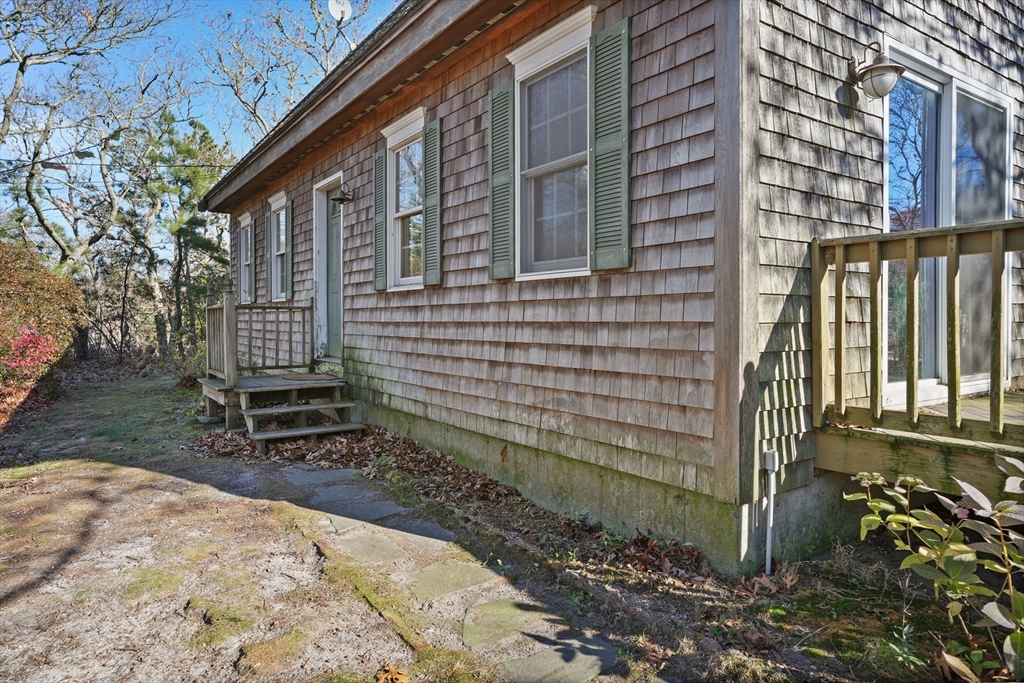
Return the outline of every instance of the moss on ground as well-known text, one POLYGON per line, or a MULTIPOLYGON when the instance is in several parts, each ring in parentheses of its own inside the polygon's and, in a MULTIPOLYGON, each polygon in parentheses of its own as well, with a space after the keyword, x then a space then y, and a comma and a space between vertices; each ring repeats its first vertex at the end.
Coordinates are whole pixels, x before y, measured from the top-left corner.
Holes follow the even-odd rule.
POLYGON ((240 656, 236 664, 236 668, 242 675, 269 676, 274 676, 293 666, 304 649, 308 637, 303 631, 296 629, 289 633, 261 642, 243 645, 240 656))
POLYGON ((125 599, 131 601, 147 598, 157 599, 171 595, 181 586, 182 578, 180 569, 175 567, 136 568, 127 573, 133 578, 126 588, 124 594, 125 599))
POLYGON ((204 625, 192 636, 190 643, 193 647, 199 648, 218 644, 231 637, 239 634, 251 628, 257 621, 255 614, 243 610, 239 610, 220 601, 201 596, 193 596, 188 601, 185 609, 198 613, 204 625))

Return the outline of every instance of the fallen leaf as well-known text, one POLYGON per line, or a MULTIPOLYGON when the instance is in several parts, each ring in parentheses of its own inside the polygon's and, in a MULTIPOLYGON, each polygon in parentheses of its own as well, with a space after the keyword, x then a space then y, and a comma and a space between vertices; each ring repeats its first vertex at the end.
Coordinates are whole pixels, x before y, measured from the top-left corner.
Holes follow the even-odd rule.
POLYGON ((939 670, 948 678, 952 677, 947 675, 950 671, 970 683, 980 683, 980 679, 976 676, 970 667, 957 657, 950 654, 943 650, 941 650, 936 662, 941 661, 944 666, 939 670))
POLYGON ((384 664, 376 674, 375 683, 411 683, 410 677, 404 672, 392 666, 386 660, 384 664))

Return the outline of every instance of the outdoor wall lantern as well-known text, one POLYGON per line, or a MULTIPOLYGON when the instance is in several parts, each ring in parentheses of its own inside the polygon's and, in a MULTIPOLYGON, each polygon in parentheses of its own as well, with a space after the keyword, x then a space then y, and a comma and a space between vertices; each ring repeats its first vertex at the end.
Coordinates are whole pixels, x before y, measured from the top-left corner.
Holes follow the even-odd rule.
POLYGON ((884 98, 894 89, 900 77, 907 70, 903 66, 893 63, 882 51, 880 43, 876 41, 869 44, 864 51, 864 59, 858 62, 855 57, 849 60, 849 74, 852 81, 860 84, 867 97, 874 99, 884 98), (878 54, 872 61, 868 62, 867 55, 869 50, 873 50, 878 54))
POLYGON ((346 182, 345 184, 344 182, 336 195, 330 198, 330 200, 336 202, 340 205, 342 205, 353 200, 353 195, 346 182))

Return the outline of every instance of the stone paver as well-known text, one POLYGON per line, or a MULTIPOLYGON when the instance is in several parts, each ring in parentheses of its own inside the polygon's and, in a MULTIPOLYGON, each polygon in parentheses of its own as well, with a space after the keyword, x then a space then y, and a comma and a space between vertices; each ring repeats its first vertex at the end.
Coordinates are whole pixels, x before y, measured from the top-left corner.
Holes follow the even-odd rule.
POLYGON ((318 507, 329 503, 346 502, 351 502, 371 495, 371 492, 364 489, 344 484, 337 484, 318 489, 309 502, 309 506, 318 507))
POLYGON ((544 640, 554 645, 528 657, 503 663, 500 667, 502 674, 515 683, 584 683, 614 665, 618 655, 615 647, 595 637, 583 636, 579 638, 561 641, 544 640))
POLYGON ((408 554, 399 546, 381 533, 374 534, 347 539, 332 543, 338 550, 359 562, 372 563, 379 563, 408 558, 408 554))
POLYGON ((415 585, 412 591, 416 598, 423 602, 445 595, 490 581, 499 577, 496 572, 480 565, 467 563, 456 560, 447 560, 430 565, 422 570, 411 575, 415 585))
POLYGON ((303 468, 286 472, 285 477, 287 481, 296 486, 307 488, 323 486, 338 483, 347 480, 361 471, 357 469, 323 469, 311 470, 303 468))
POLYGON ((463 640, 466 646, 474 649, 493 644, 510 637, 530 630, 531 625, 539 625, 548 620, 559 619, 545 612, 543 608, 517 600, 505 599, 479 604, 468 609, 463 625, 463 640))
POLYGON ((401 525, 395 528, 395 532, 404 539, 426 550, 431 552, 443 549, 451 542, 455 540, 455 534, 435 523, 423 520, 415 520, 401 525))
POLYGON ((326 516, 334 528, 336 532, 340 533, 356 527, 364 523, 360 520, 329 513, 326 513, 326 516))

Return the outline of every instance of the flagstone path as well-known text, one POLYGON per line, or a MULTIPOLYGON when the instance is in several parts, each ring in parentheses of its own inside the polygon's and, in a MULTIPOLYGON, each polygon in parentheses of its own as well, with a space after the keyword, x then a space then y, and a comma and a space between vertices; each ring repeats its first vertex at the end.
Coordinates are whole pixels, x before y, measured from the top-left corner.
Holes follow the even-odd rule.
POLYGON ((423 640, 431 647, 469 648, 489 661, 500 663, 501 675, 511 681, 534 682, 583 683, 611 668, 617 660, 617 649, 595 636, 582 633, 561 617, 540 606, 528 594, 516 588, 499 572, 482 564, 454 543, 455 534, 431 521, 416 518, 408 510, 366 486, 359 470, 323 470, 300 464, 284 469, 286 481, 310 495, 304 507, 324 513, 318 530, 333 549, 343 554, 361 570, 385 581, 404 596, 419 617, 423 640))

